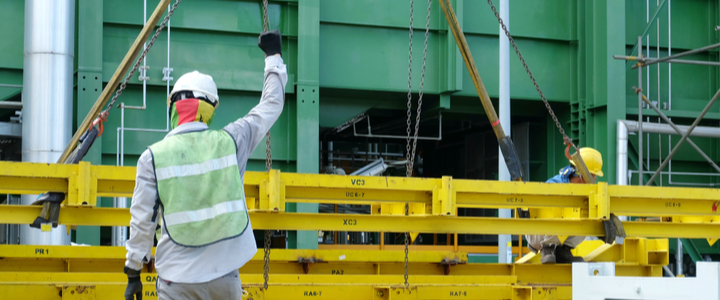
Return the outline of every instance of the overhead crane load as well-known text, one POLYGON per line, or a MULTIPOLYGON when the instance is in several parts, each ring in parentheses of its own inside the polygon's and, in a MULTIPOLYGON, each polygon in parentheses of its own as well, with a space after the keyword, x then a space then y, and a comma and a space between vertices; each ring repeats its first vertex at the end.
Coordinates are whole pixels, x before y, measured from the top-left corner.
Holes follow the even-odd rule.
MULTIPOLYGON (((287 174, 271 169, 270 136, 266 137, 266 173, 248 172, 245 179, 246 200, 255 229, 265 229, 265 251, 261 262, 260 253, 240 272, 249 297, 269 299, 312 297, 359 299, 397 299, 418 298, 418 293, 427 298, 462 298, 533 299, 535 293, 550 299, 571 299, 572 266, 537 266, 539 256, 529 255, 519 262, 529 264, 471 266, 467 260, 467 253, 408 252, 408 233, 405 240, 405 251, 366 252, 354 251, 269 250, 270 229, 297 230, 386 231, 405 232, 499 234, 522 233, 606 236, 605 240, 587 244, 576 253, 593 262, 612 262, 613 275, 662 276, 662 266, 668 263, 668 240, 644 237, 699 237, 716 239, 720 237, 720 219, 716 214, 715 193, 688 189, 619 187, 595 182, 580 155, 580 151, 565 134, 506 29, 507 35, 561 132, 567 145, 566 154, 589 184, 581 186, 550 186, 540 183, 499 182, 455 179, 385 178, 372 179, 350 176, 287 174), (285 203, 325 203, 379 205, 391 203, 405 206, 405 216, 284 213, 285 203), (456 216, 458 208, 515 208, 530 218, 507 220, 456 216), (615 214, 639 216, 663 216, 660 223, 636 221, 621 223, 615 214), (549 207, 568 208, 561 216, 548 216, 541 210, 549 207), (396 267, 404 261, 404 287, 396 280, 403 272, 396 267), (269 285, 268 276, 270 266, 279 270, 269 285), (541 274, 550 269, 558 275, 549 280, 541 274), (621 239, 613 244, 615 234, 630 237, 623 244, 621 239), (362 199, 343 197, 361 190, 362 199), (677 207, 667 208, 667 201, 677 202, 677 207), (348 276, 342 279, 335 279, 325 274, 348 276), (419 208, 411 212, 408 202, 419 208), (568 154, 571 146, 577 150, 573 155, 568 154), (521 199, 520 204, 507 199, 521 199)), ((13 186, 0 182, 0 191, 35 194, 38 189, 50 191, 44 197, 57 205, 55 210, 43 208, 41 214, 53 224, 128 226, 128 209, 105 209, 95 207, 96 196, 132 196, 135 169, 99 166, 78 162, 93 140, 94 126, 77 131, 91 133, 87 139, 74 139, 66 152, 78 141, 77 154, 64 162, 79 163, 73 166, 46 166, 23 163, 0 163, 0 179, 12 179, 13 186)), ((104 298, 122 294, 122 281, 113 265, 123 264, 124 249, 106 247, 102 249, 73 247, 0 246, 0 271, 0 295, 56 294, 104 298), (32 264, 41 280, 27 273, 9 274, 28 259, 38 261, 32 264)), ((485 108, 513 178, 519 180, 523 173, 512 142, 504 133, 480 78, 449 1, 439 0, 485 108)), ((411 88, 408 94, 408 154, 407 177, 411 177, 421 109, 423 84, 421 80, 414 137, 411 137, 411 88)), ((0 208, 1 219, 14 224, 26 224, 39 212, 37 207, 10 206, 0 208)), ((157 276, 152 274, 142 279, 148 293, 152 293, 157 276)), ((268 30, 267 1, 263 1, 264 29, 268 30)), ((428 5, 425 46, 427 51, 430 10, 428 5)), ((164 25, 177 5, 178 0, 166 17, 164 25)), ((120 81, 113 76, 115 87, 105 89, 112 91, 120 81)), ((168 5, 162 0, 156 11, 168 5)), ((126 79, 113 101, 127 83, 126 79)), ((106 118, 111 104, 102 115, 106 118)))

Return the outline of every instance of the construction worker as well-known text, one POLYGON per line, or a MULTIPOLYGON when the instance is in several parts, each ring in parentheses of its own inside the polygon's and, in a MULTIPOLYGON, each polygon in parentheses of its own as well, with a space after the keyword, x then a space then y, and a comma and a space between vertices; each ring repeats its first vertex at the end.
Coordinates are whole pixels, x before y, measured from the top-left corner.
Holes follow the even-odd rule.
MULTIPOLYGON (((539 251, 541 255, 541 263, 546 264, 580 262, 584 261, 582 257, 576 257, 572 255, 571 250, 581 243, 585 238, 584 236, 569 236, 562 244, 557 235, 526 235, 526 239, 530 250, 536 253, 539 251)), ((593 148, 585 147, 578 150, 589 171, 596 180, 598 176, 603 177, 602 167, 603 163, 601 153, 593 148)), ((569 165, 561 169, 558 175, 546 181, 548 183, 586 183, 575 166, 573 161, 571 160, 569 165)))
POLYGON ((155 266, 158 273, 156 286, 158 299, 242 299, 242 290, 238 269, 253 257, 257 249, 245 202, 243 180, 248 158, 282 112, 284 101, 284 88, 287 82, 286 66, 281 56, 281 37, 278 31, 262 32, 259 38, 259 46, 265 53, 264 83, 260 103, 245 116, 227 125, 221 130, 208 129, 219 103, 217 87, 211 76, 195 71, 185 74, 178 79, 167 100, 173 129, 164 138, 144 151, 138 160, 136 184, 132 200, 131 212, 130 237, 126 244, 127 253, 124 271, 129 277, 124 299, 142 298, 142 285, 139 274, 143 264, 150 262, 153 240, 159 220, 161 229, 155 257, 155 266))

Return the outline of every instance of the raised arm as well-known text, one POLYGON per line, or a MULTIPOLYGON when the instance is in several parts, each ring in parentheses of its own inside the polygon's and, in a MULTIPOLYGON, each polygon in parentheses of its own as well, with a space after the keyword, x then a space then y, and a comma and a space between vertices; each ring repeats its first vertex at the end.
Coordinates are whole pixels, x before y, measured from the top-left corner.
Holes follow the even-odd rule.
POLYGON ((254 150, 271 127, 281 114, 283 108, 285 95, 285 87, 287 83, 287 71, 279 50, 281 37, 278 32, 267 32, 260 36, 260 47, 266 52, 264 75, 264 81, 261 99, 259 104, 254 107, 247 115, 226 126, 224 129, 233 136, 237 144, 239 152, 247 152, 247 154, 242 156, 247 157, 254 150))

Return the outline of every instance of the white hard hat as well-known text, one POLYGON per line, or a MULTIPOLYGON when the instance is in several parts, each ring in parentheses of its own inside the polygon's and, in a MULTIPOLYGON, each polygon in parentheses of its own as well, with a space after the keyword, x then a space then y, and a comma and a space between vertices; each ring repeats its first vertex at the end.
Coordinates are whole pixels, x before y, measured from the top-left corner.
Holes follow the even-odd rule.
POLYGON ((205 96, 209 101, 214 103, 215 109, 219 104, 219 99, 216 84, 211 76, 201 73, 196 70, 182 75, 176 82, 170 94, 167 99, 167 105, 170 106, 172 97, 178 92, 183 91, 192 91, 195 97, 205 96))

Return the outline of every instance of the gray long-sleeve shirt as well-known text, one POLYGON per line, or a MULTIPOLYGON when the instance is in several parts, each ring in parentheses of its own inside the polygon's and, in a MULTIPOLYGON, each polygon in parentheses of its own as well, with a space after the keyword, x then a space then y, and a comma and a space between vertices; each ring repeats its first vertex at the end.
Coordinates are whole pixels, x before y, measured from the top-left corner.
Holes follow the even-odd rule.
MULTIPOLYGON (((208 282, 240 268, 253 257, 257 251, 251 223, 241 236, 206 246, 195 248, 180 246, 170 240, 164 226, 156 251, 156 268, 160 277, 171 282, 194 283, 208 282)), ((270 56, 265 59, 265 80, 260 103, 251 110, 247 115, 224 127, 237 143, 237 154, 238 168, 243 181, 248 158, 281 113, 284 105, 284 88, 287 82, 287 72, 281 56, 270 56)), ((151 250, 156 229, 163 208, 156 205, 158 200, 157 183, 154 172, 152 155, 146 149, 138 160, 136 181, 131 208, 130 237, 126 244, 127 253, 125 266, 138 270, 151 256, 151 250), (158 216, 152 219, 157 209, 158 216)), ((167 136, 206 129, 207 125, 198 121, 181 125, 169 132, 167 136)))

